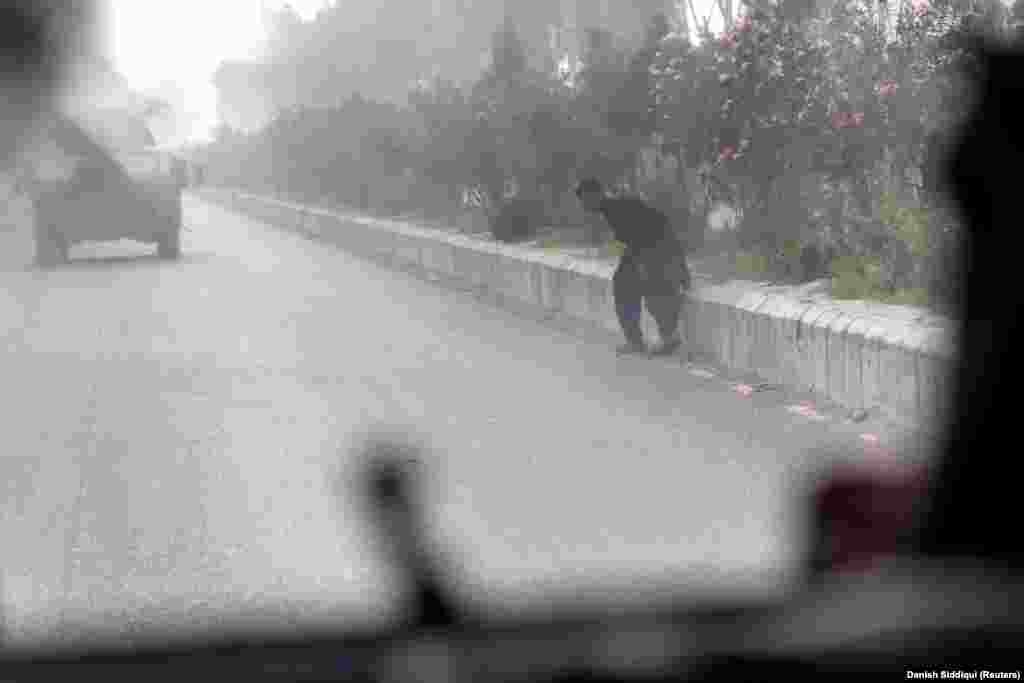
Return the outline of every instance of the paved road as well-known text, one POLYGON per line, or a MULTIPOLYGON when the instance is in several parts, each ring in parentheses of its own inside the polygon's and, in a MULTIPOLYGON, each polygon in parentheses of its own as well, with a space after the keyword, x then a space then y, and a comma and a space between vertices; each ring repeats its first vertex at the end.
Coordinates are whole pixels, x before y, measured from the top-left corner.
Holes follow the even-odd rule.
POLYGON ((630 576, 686 575, 691 591, 728 584, 776 590, 795 560, 797 518, 792 512, 792 486, 829 444, 854 444, 859 429, 790 415, 771 394, 743 399, 721 377, 700 377, 670 362, 615 358, 604 339, 574 339, 462 295, 370 264, 189 198, 184 259, 178 263, 160 263, 145 246, 122 244, 80 247, 71 266, 46 274, 21 267, 10 248, 0 280, 4 447, 0 454, 2 565, 6 616, 15 640, 74 638, 85 629, 123 636, 144 625, 165 624, 188 628, 316 619, 360 620, 386 617, 392 589, 373 555, 349 499, 333 495, 330 483, 355 435, 378 423, 413 427, 436 448, 438 533, 455 546, 471 592, 497 607, 522 605, 575 582, 609 582, 624 587, 601 595, 610 600, 657 584, 630 576))

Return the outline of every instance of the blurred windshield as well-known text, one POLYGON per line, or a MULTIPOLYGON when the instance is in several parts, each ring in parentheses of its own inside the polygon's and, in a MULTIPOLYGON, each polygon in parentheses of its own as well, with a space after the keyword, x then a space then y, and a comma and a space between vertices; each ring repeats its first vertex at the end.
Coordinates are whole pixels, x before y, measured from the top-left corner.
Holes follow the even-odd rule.
MULTIPOLYGON (((471 593, 496 612, 577 600, 640 601, 670 595, 782 594, 799 578, 807 544, 798 495, 803 484, 834 461, 929 461, 947 413, 962 277, 957 264, 962 227, 937 174, 958 125, 974 102, 967 37, 974 31, 1012 40, 1024 18, 1024 5, 999 0, 590 2, 220 2, 104 0, 94 42, 76 48, 51 109, 76 135, 37 135, 0 174, 5 204, 0 230, 5 435, 2 590, 8 637, 19 643, 66 641, 89 633, 127 637, 140 628, 377 621, 392 615, 393 584, 349 494, 337 485, 357 438, 381 423, 424 436, 430 451, 431 535, 452 554, 471 593), (154 154, 184 174, 179 254, 158 234, 160 261, 138 235, 110 230, 102 244, 46 222, 23 177, 69 181, 88 152, 79 134, 127 168, 154 154), (616 356, 632 305, 651 343, 669 338, 651 305, 627 304, 620 262, 632 253, 606 214, 585 212, 574 190, 590 177, 611 197, 637 198, 659 211, 685 248, 691 286, 681 307, 681 352, 670 358, 616 356), (66 264, 49 271, 35 267, 41 243, 66 250, 66 264), (482 284, 501 296, 472 296, 482 284)), ((111 189, 101 224, 142 193, 111 189)))

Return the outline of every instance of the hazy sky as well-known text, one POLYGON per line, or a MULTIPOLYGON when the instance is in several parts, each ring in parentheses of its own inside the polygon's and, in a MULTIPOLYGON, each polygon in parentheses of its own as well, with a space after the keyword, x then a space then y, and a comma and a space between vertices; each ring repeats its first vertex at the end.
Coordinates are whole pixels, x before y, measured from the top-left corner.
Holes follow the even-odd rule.
MULTIPOLYGON (((211 81, 214 70, 222 60, 256 56, 260 48, 263 32, 260 0, 107 0, 107 46, 117 68, 135 89, 146 90, 160 87, 164 82, 172 82, 183 91, 188 112, 197 118, 193 135, 202 135, 216 124, 216 96, 211 81)), ((292 4, 303 16, 313 16, 324 0, 293 0, 292 4)), ((267 2, 271 6, 285 4, 281 2, 267 2)))
MULTIPOLYGON (((212 74, 222 60, 250 57, 258 54, 263 34, 260 0, 106 0, 107 6, 107 38, 108 50, 118 69, 135 89, 150 90, 170 81, 183 91, 187 109, 197 120, 192 134, 200 137, 216 124, 215 91, 211 83, 212 74)), ((291 4, 303 17, 310 18, 325 4, 323 0, 292 0, 291 4)), ((693 0, 698 13, 704 14, 713 0, 693 0)), ((270 1, 264 4, 274 7, 286 3, 270 1)))

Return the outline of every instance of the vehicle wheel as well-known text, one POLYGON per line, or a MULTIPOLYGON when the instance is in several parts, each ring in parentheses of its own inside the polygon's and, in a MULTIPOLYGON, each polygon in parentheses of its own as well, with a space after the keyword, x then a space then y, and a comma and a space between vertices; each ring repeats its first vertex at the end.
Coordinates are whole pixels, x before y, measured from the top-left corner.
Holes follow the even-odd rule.
POLYGON ((170 259, 177 259, 181 256, 180 233, 180 228, 170 233, 163 235, 158 242, 158 254, 161 258, 170 259))
POLYGON ((67 263, 68 259, 68 247, 62 238, 58 236, 50 226, 42 225, 36 227, 35 234, 35 261, 37 266, 44 268, 50 268, 67 263))

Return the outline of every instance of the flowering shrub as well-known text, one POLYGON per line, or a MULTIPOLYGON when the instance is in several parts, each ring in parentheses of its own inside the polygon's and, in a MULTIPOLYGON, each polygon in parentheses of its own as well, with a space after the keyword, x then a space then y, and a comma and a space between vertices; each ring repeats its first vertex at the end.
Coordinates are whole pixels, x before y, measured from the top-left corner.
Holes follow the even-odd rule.
MULTIPOLYGON (((740 228, 742 247, 762 253, 770 270, 789 270, 788 259, 777 256, 790 245, 822 242, 854 244, 854 252, 871 253, 881 243, 919 244, 924 223, 910 221, 911 208, 899 214, 902 228, 881 216, 877 198, 893 191, 913 197, 915 190, 906 184, 907 170, 921 165, 927 131, 953 125, 971 103, 959 75, 970 62, 956 8, 947 0, 937 0, 934 4, 922 1, 905 8, 897 23, 894 39, 889 41, 868 4, 832 2, 823 14, 798 20, 785 16, 778 5, 749 8, 723 36, 694 45, 681 39, 664 41, 652 68, 660 131, 684 145, 692 167, 707 166, 732 191, 727 200, 738 206, 746 218, 740 228), (889 230, 885 236, 876 235, 879 221, 889 230), (818 215, 825 215, 824 224, 814 228, 818 215)), ((845 268, 847 282, 855 271, 870 279, 866 270, 845 268)), ((925 258, 920 248, 909 248, 915 259, 925 258)), ((887 273, 894 268, 888 262, 882 270, 887 273)))
MULTIPOLYGON (((599 39, 565 79, 529 72, 509 26, 496 35, 494 67, 467 90, 436 88, 419 91, 404 110, 354 101, 333 110, 285 116, 258 136, 226 136, 218 143, 222 175, 243 176, 250 185, 342 193, 357 185, 337 178, 355 178, 365 182, 410 168, 437 185, 481 187, 498 203, 504 181, 515 176, 526 193, 552 202, 585 175, 598 176, 611 186, 635 169, 640 146, 655 132, 682 155, 682 166, 709 179, 705 209, 728 204, 740 218, 732 248, 740 253, 743 269, 770 277, 790 277, 807 249, 831 247, 861 261, 833 264, 839 294, 899 290, 907 272, 914 287, 943 279, 923 262, 933 259, 938 231, 926 201, 907 178, 923 165, 929 135, 954 125, 972 103, 958 76, 972 61, 963 39, 966 29, 999 14, 990 7, 975 17, 960 0, 916 0, 904 9, 893 32, 882 28, 871 3, 828 0, 819 14, 792 13, 785 3, 751 3, 721 36, 703 35, 699 44, 655 21, 643 46, 626 55, 599 39)), ((998 4, 998 0, 979 0, 970 6, 998 4)))

